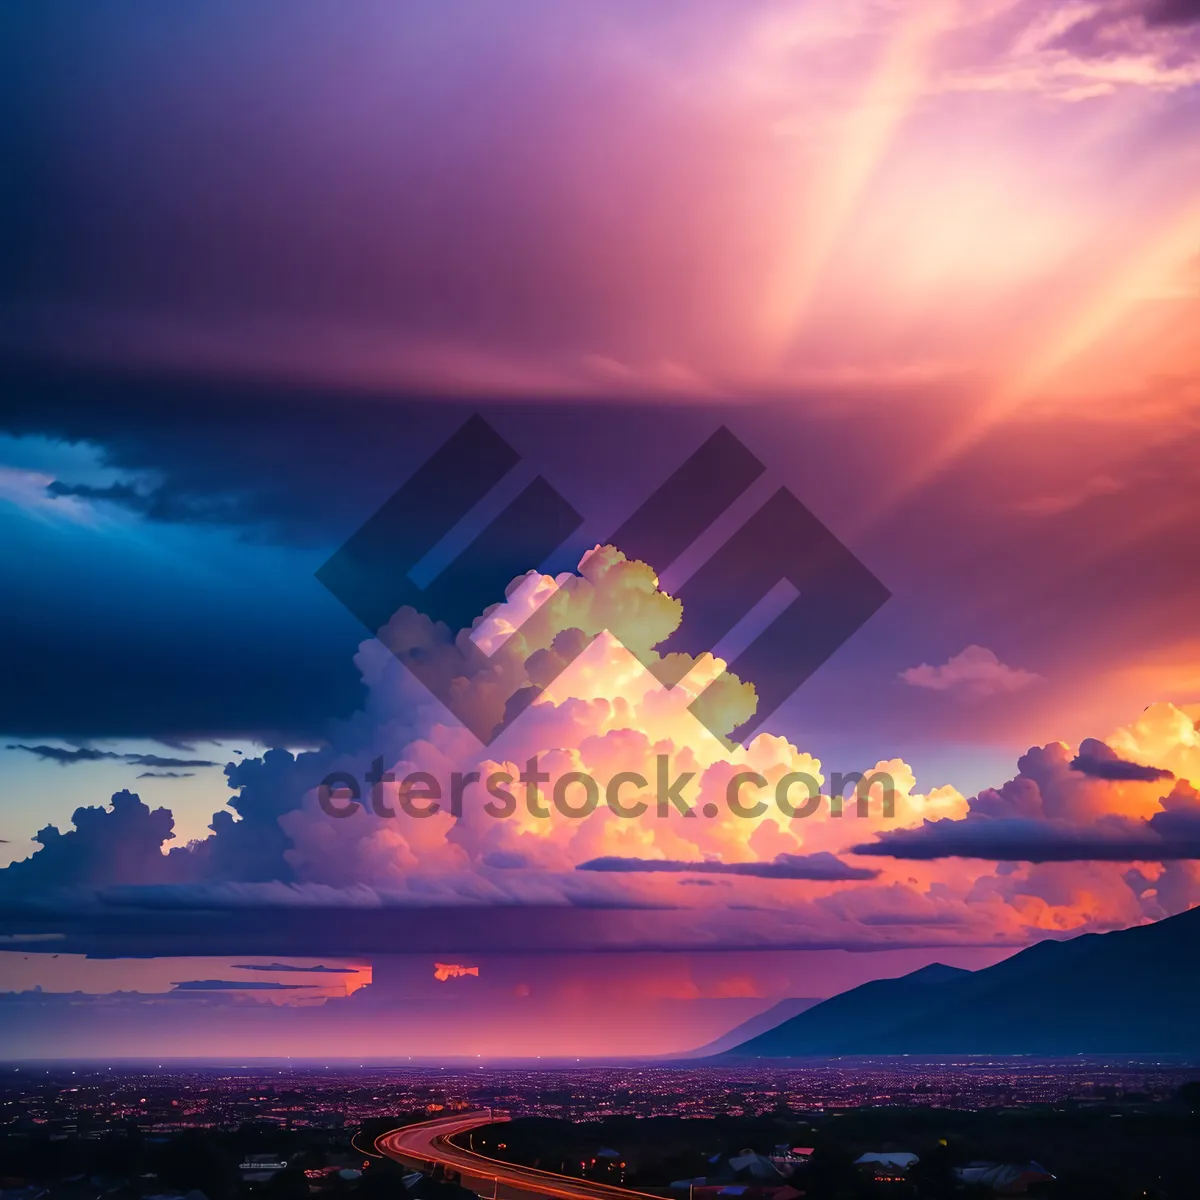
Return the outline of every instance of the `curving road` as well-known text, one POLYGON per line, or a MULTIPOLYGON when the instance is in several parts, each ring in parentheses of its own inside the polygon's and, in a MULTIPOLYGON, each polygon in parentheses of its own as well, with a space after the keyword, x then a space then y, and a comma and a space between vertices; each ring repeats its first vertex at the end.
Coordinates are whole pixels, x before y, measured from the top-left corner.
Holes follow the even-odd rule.
POLYGON ((448 1171, 459 1172, 463 1185, 487 1200, 529 1200, 534 1197, 549 1197, 560 1200, 662 1200, 648 1194, 591 1181, 581 1180, 494 1159, 452 1144, 448 1140, 451 1136, 507 1118, 482 1110, 434 1119, 388 1132, 375 1139, 376 1151, 415 1169, 427 1171, 440 1164, 448 1171))

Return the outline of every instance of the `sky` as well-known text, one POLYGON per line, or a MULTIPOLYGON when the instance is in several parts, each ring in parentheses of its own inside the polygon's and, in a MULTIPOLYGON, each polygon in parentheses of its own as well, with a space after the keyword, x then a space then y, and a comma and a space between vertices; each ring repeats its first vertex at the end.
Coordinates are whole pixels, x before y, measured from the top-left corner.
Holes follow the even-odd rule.
MULTIPOLYGON (((0 17, 0 246, 0 662, 0 955, 1 1055, 289 1052, 294 1043, 341 1055, 642 1055, 688 1051, 785 997, 820 997, 935 961, 981 967, 1036 941, 1152 921, 1200 903, 1200 685, 1197 410, 1200 399, 1200 10, 1192 0, 546 3, 209 4, 193 11, 52 1, 0 17), (382 629, 365 628, 316 576, 323 565, 475 413, 521 461, 465 524, 476 531, 537 475, 579 519, 482 597, 461 586, 465 631, 401 608, 382 629), (728 674, 685 639, 704 560, 781 487, 802 503, 888 593, 867 620, 771 712, 758 704, 767 682, 728 674), (518 770, 534 754, 553 775, 657 774, 661 755, 719 815, 487 815, 481 782, 455 813, 378 815, 366 775, 518 770), (612 540, 648 497, 722 426, 761 463, 761 475, 678 561, 642 564, 612 540), (727 784, 737 772, 814 778, 824 798, 811 818, 729 812, 727 784), (894 810, 832 816, 831 778, 879 768, 895 782, 894 810), (364 807, 342 819, 323 811, 319 784, 334 771, 354 776, 364 807), (455 699, 456 717, 408 668, 415 662, 455 699), (759 737, 733 747, 719 738, 753 714, 759 737), (688 705, 716 679, 702 723, 688 705), (471 730, 505 724, 485 746, 471 730)), ((788 530, 771 524, 760 560, 785 562, 788 530)), ((744 578, 728 577, 721 602, 749 607, 744 578)))

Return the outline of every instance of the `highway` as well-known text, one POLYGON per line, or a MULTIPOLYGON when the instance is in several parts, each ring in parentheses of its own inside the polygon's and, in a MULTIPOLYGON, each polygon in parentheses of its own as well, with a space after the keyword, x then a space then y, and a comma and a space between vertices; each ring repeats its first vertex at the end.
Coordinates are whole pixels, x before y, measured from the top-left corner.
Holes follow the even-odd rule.
POLYGON ((551 1197, 557 1200, 660 1200, 644 1193, 504 1162, 451 1144, 448 1138, 508 1117, 495 1117, 487 1111, 474 1111, 440 1118, 390 1131, 375 1140, 375 1150, 417 1170, 428 1171, 439 1164, 449 1171, 460 1173, 463 1185, 487 1200, 529 1200, 534 1197, 551 1197))

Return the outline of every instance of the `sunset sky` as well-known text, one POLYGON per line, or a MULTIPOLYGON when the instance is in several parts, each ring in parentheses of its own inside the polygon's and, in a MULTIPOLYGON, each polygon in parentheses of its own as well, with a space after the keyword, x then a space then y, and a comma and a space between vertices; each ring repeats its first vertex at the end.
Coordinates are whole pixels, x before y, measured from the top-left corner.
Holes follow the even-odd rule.
MULTIPOLYGON (((0 229, 0 612, 0 1047, 5 1057, 69 1054, 571 1055, 676 1053, 697 1047, 784 997, 822 996, 935 961, 981 967, 1043 937, 1121 928, 1200 904, 1200 539, 1200 8, 1194 0, 846 0, 557 0, 164 6, 47 2, 0 16, 0 229), (766 466, 722 528, 726 537, 780 486, 801 500, 891 593, 881 609, 773 714, 749 747, 724 747, 686 708, 717 668, 707 659, 670 692, 644 666, 682 620, 674 597, 703 556, 652 570, 607 544, 624 520, 721 425, 766 466), (486 749, 320 583, 314 573, 471 414, 479 412, 584 520, 492 620, 493 667, 476 673, 462 642, 411 611, 392 618, 387 643, 416 646, 485 713, 498 712, 579 634, 599 635, 486 749), (899 786, 895 816, 622 819, 326 816, 316 786, 331 771, 470 771, 537 753, 556 771, 653 773, 660 752, 695 773, 698 800, 722 797, 730 774, 887 770, 899 786), (621 620, 643 650, 602 632, 621 620)), ((733 728, 754 695, 722 693, 733 728)))

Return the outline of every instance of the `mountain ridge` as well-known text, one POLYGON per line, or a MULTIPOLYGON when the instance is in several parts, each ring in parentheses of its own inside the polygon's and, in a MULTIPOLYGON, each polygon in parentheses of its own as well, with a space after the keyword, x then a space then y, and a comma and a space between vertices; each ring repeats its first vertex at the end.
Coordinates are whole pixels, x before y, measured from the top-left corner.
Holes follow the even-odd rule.
POLYGON ((935 963, 899 978, 874 980, 824 1002, 728 1051, 736 1057, 788 1057, 884 1054, 994 1053, 1004 1054, 1147 1053, 1200 1053, 1200 1021, 1196 1020, 1195 1000, 1200 984, 1200 907, 1148 925, 1061 940, 1045 939, 989 967, 972 972, 935 963))
POLYGON ((722 1054, 752 1037, 776 1027, 780 1024, 822 1003, 822 997, 795 997, 780 1000, 762 1012, 737 1024, 718 1037, 695 1049, 670 1055, 670 1059, 697 1059, 722 1054))

